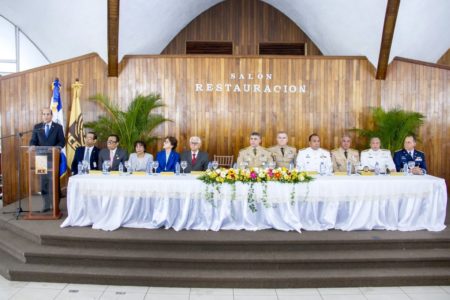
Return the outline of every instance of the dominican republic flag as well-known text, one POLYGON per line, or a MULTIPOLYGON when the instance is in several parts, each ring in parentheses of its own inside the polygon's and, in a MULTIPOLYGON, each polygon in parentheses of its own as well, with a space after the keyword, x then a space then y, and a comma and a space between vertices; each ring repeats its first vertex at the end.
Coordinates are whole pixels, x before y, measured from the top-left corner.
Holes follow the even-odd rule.
MULTIPOLYGON (((53 93, 50 102, 50 107, 52 111, 53 115, 52 121, 59 124, 63 127, 63 132, 65 132, 65 128, 63 114, 63 110, 61 97, 60 92, 61 85, 58 78, 56 78, 53 83, 52 86, 53 93)), ((60 159, 60 169, 59 167, 60 177, 66 176, 67 168, 66 150, 64 146, 61 150, 60 159)))

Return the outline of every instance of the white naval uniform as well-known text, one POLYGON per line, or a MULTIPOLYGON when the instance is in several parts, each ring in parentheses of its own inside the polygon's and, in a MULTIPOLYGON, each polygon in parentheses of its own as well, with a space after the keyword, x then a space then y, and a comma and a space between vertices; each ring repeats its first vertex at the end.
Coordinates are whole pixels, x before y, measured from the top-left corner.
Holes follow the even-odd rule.
POLYGON ((368 167, 370 170, 374 170, 376 162, 378 162, 380 167, 386 166, 386 164, 390 171, 391 170, 395 170, 395 165, 391 155, 391 151, 384 149, 380 149, 376 151, 375 151, 371 149, 368 149, 361 152, 361 165, 364 169, 364 167, 368 167))
POLYGON ((320 165, 322 161, 323 161, 328 170, 332 165, 330 154, 330 152, 321 148, 314 150, 310 147, 303 149, 299 150, 297 157, 296 163, 300 170, 305 171, 315 171, 320 172, 320 165))

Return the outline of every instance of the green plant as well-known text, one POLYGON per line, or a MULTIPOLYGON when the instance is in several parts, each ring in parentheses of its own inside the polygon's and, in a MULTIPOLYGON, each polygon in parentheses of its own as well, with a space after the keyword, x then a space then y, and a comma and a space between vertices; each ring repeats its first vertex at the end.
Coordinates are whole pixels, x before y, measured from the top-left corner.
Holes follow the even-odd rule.
POLYGON ((387 111, 386 111, 381 108, 372 108, 372 116, 374 127, 372 130, 368 129, 353 129, 362 136, 368 138, 368 140, 373 137, 379 137, 383 148, 388 149, 393 153, 395 151, 403 148, 403 142, 405 137, 409 135, 417 135, 418 130, 424 122, 425 117, 423 114, 416 112, 402 110, 397 108, 387 111))
POLYGON ((101 105, 106 110, 107 115, 101 117, 96 121, 85 123, 85 127, 92 129, 96 132, 100 141, 106 141, 109 134, 117 134, 120 138, 120 146, 125 149, 130 153, 134 152, 134 142, 138 140, 143 140, 148 145, 154 142, 158 137, 150 135, 154 129, 163 123, 170 120, 163 117, 163 115, 152 112, 156 109, 165 106, 161 100, 160 94, 139 95, 134 98, 129 105, 126 111, 120 110, 119 106, 113 103, 105 95, 97 94, 89 99, 101 105))

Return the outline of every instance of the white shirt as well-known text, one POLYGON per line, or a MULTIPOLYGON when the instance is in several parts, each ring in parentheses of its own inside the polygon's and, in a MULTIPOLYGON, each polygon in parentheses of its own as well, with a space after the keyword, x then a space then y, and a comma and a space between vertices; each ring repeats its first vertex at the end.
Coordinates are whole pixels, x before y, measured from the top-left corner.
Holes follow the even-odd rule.
POLYGON ((380 149, 376 151, 372 150, 373 149, 369 149, 361 152, 361 164, 363 168, 365 167, 369 167, 370 171, 374 169, 377 161, 381 168, 382 167, 387 165, 387 167, 391 170, 395 170, 395 165, 392 158, 390 151, 385 149, 380 149))
POLYGON ((315 150, 310 147, 299 150, 296 161, 298 167, 303 171, 315 171, 320 172, 320 166, 321 162, 324 162, 327 168, 331 168, 332 165, 329 151, 325 150, 321 148, 315 150))

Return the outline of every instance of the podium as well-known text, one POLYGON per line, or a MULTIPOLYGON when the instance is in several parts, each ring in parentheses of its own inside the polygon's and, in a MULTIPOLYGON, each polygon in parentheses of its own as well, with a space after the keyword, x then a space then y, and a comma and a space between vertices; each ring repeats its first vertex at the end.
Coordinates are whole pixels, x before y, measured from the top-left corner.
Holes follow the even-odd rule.
POLYGON ((28 202, 28 214, 23 218, 29 220, 53 220, 61 218, 62 215, 59 209, 60 188, 59 187, 59 165, 61 148, 56 146, 21 146, 22 157, 25 157, 26 179, 26 186, 28 202))

